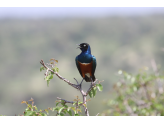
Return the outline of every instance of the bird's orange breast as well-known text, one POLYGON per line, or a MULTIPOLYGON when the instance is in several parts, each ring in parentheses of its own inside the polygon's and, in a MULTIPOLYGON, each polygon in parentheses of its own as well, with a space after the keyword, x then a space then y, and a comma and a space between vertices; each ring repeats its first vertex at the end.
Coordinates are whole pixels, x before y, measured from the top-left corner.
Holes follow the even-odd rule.
POLYGON ((91 77, 92 75, 92 65, 93 61, 90 63, 82 63, 78 61, 79 65, 83 78, 85 78, 85 74, 89 73, 91 77))

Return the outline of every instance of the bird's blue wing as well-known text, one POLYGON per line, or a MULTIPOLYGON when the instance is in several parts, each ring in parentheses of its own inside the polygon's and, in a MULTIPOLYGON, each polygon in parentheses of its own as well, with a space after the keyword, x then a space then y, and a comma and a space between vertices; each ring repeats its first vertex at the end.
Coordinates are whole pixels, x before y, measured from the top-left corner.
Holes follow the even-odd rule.
POLYGON ((93 60, 92 67, 92 74, 93 76, 96 68, 96 64, 97 65, 95 56, 92 55, 92 62, 93 60))
POLYGON ((78 55, 75 59, 76 65, 79 71, 79 72, 81 75, 82 77, 82 74, 79 66, 78 59, 78 55))

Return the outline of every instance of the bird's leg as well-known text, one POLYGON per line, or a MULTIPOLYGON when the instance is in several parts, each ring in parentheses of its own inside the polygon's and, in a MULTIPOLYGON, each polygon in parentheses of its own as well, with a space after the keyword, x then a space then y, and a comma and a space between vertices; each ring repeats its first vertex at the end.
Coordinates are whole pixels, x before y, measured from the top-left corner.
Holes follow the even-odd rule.
POLYGON ((92 77, 90 77, 91 81, 91 86, 93 86, 93 82, 92 77))
POLYGON ((79 85, 81 89, 81 87, 82 83, 84 79, 84 77, 79 85))

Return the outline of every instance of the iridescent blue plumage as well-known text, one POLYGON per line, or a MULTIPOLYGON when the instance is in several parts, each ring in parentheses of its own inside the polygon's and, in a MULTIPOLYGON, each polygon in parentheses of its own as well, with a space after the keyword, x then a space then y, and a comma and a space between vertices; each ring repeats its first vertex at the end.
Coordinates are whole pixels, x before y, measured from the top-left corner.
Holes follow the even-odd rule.
POLYGON ((81 50, 82 51, 80 55, 77 56, 75 60, 77 68, 78 68, 79 72, 83 78, 84 78, 86 82, 90 82, 95 81, 95 77, 94 75, 96 67, 96 59, 91 53, 91 49, 89 45, 90 44, 84 43, 83 43, 79 45, 81 47, 79 47, 81 50))

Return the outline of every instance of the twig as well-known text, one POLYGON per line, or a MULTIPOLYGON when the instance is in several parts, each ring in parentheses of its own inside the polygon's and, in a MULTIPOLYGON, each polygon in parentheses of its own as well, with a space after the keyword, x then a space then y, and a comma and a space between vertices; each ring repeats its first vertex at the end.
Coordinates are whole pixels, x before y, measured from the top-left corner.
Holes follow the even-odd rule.
POLYGON ((70 103, 73 104, 75 102, 71 101, 68 101, 64 99, 57 97, 58 100, 63 100, 65 104, 66 103, 70 103))
POLYGON ((79 86, 72 83, 68 80, 64 78, 56 72, 55 72, 51 69, 47 67, 43 61, 42 59, 40 62, 44 67, 45 68, 47 69, 45 75, 46 77, 48 75, 48 71, 52 72, 53 73, 61 79, 73 87, 77 89, 79 89, 79 86))
POLYGON ((79 85, 78 81, 74 78, 77 83, 77 85, 79 85))
POLYGON ((98 113, 96 116, 98 116, 100 114, 98 113))

